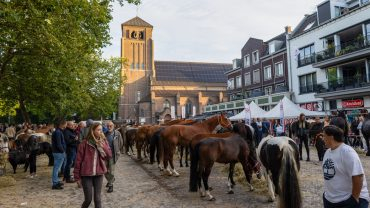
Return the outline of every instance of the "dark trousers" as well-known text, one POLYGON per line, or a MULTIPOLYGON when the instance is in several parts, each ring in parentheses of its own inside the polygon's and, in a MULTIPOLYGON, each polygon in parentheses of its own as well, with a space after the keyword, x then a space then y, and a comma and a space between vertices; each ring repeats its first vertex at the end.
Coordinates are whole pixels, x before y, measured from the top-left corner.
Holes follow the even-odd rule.
POLYGON ((324 208, 368 208, 369 203, 367 200, 360 198, 358 204, 357 201, 352 196, 348 199, 344 201, 337 203, 332 203, 327 200, 323 195, 324 208))
POLYGON ((69 148, 69 149, 67 148, 66 156, 67 158, 66 165, 64 171, 64 178, 67 180, 71 179, 71 175, 70 172, 72 165, 76 157, 76 149, 74 148, 69 148))
POLYGON ((29 156, 30 173, 31 174, 36 173, 36 160, 37 152, 35 151, 31 151, 30 155, 29 156))
POLYGON ((299 137, 299 150, 301 160, 302 158, 302 143, 304 143, 307 155, 307 159, 309 159, 310 158, 309 153, 308 138, 307 136, 302 136, 304 137, 299 137))
POLYGON ((82 208, 88 208, 91 203, 93 194, 94 192, 94 200, 95 208, 100 208, 102 207, 101 202, 101 192, 103 180, 103 175, 98 175, 100 176, 85 176, 81 177, 81 183, 83 188, 84 196, 84 201, 81 207, 82 208))

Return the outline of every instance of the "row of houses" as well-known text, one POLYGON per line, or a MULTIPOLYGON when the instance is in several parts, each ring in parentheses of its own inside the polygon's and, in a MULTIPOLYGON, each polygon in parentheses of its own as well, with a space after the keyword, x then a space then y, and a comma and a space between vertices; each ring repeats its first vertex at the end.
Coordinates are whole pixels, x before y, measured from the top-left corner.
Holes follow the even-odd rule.
POLYGON ((227 86, 227 95, 230 101, 204 107, 204 112, 230 111, 236 113, 242 110, 245 102, 254 101, 265 110, 269 110, 277 104, 282 97, 286 96, 301 107, 311 110, 324 111, 333 111, 339 109, 352 110, 370 108, 370 0, 327 0, 316 6, 316 12, 304 17, 294 30, 287 26, 284 32, 267 41, 256 38, 250 38, 241 49, 241 57, 233 60, 233 68, 225 73, 228 77, 227 86))

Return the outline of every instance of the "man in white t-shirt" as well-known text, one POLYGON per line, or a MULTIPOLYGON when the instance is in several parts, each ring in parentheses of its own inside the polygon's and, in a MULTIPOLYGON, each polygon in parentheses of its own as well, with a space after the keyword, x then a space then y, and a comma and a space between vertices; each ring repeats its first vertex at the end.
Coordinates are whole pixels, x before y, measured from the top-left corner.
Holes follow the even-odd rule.
POLYGON ((364 172, 361 162, 357 154, 353 148, 345 144, 344 143, 344 131, 336 126, 330 125, 325 127, 324 128, 324 140, 325 144, 328 149, 325 154, 323 161, 324 189, 323 199, 325 208, 367 208, 369 204, 370 199, 364 172))

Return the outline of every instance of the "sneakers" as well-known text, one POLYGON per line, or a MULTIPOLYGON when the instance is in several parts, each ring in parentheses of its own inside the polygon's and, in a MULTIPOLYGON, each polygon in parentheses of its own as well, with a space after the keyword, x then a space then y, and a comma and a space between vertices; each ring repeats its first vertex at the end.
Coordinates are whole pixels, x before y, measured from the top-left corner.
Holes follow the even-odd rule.
POLYGON ((58 184, 52 186, 52 189, 55 190, 59 190, 63 189, 63 186, 58 183, 58 184))

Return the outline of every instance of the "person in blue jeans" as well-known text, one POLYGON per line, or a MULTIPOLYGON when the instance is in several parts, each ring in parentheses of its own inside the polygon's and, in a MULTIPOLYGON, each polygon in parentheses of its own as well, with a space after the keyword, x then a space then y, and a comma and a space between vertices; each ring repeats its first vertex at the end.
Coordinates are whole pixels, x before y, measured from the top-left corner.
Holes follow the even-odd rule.
POLYGON ((59 170, 60 170, 65 159, 66 145, 64 138, 63 131, 66 127, 67 123, 65 120, 62 120, 56 123, 57 129, 53 132, 52 137, 52 149, 54 160, 54 165, 52 173, 52 189, 63 189, 63 183, 59 180, 58 175, 59 170))
POLYGON ((77 147, 77 146, 79 143, 78 137, 77 136, 74 131, 75 131, 74 127, 74 123, 72 121, 68 121, 67 124, 67 126, 63 133, 64 133, 64 137, 66 144, 67 148, 66 149, 66 161, 64 170, 64 180, 68 183, 73 183, 75 182, 71 177, 70 171, 73 163, 76 157, 77 147))

